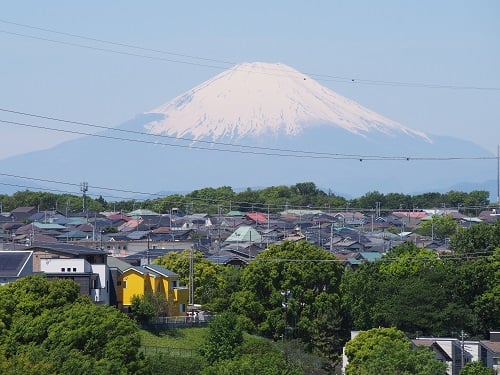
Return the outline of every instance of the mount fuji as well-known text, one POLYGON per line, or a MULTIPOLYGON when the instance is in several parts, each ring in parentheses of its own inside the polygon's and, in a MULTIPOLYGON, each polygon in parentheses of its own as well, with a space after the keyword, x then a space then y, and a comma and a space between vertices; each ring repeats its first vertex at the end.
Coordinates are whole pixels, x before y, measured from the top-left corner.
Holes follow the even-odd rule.
POLYGON ((480 184, 496 176, 496 160, 481 159, 493 155, 472 142, 451 137, 435 136, 404 126, 326 88, 310 77, 284 64, 243 63, 221 73, 166 103, 115 128, 66 142, 47 150, 33 152, 0 160, 0 169, 6 174, 26 176, 42 180, 73 182, 87 181, 96 194, 110 196, 109 192, 98 191, 97 186, 129 192, 186 192, 205 187, 231 186, 235 189, 294 184, 298 182, 314 182, 319 188, 347 196, 358 196, 370 191, 412 193, 430 191, 445 191, 452 186, 471 190, 471 182, 478 183, 473 189, 487 190, 480 184))

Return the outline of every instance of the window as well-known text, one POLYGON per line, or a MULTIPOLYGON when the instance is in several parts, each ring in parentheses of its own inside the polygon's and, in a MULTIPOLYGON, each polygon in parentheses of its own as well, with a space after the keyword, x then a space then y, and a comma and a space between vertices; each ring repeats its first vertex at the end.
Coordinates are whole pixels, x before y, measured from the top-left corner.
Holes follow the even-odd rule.
POLYGON ((124 281, 122 282, 123 288, 126 288, 126 281, 124 281))
POLYGON ((73 272, 76 272, 78 270, 75 268, 73 268, 73 272))
POLYGON ((71 272, 71 268, 68 267, 67 270, 67 272, 71 272))
POLYGON ((177 280, 174 280, 170 283, 172 283, 172 288, 176 288, 177 286, 177 280))
POLYGON ((122 284, 122 282, 121 281, 117 281, 117 286, 121 286, 122 284))
POLYGON ((61 268, 61 272, 65 272, 65 268, 61 268))
POLYGON ((180 312, 182 313, 186 312, 186 305, 184 304, 180 304, 180 312))

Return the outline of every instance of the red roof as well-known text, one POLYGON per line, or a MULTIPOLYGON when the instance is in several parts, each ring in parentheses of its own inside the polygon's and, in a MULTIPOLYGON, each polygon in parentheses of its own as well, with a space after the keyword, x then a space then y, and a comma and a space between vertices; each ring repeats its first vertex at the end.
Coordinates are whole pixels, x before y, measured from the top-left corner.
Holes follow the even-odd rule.
POLYGON ((255 212, 253 213, 247 213, 244 215, 257 223, 264 223, 268 221, 268 220, 267 216, 261 213, 255 212))
POLYGON ((130 217, 123 214, 113 214, 106 217, 110 220, 116 221, 114 220, 121 220, 128 221, 132 219, 130 217))
POLYGON ((419 219, 423 218, 427 216, 427 213, 422 211, 409 211, 403 212, 405 211, 401 212, 393 212, 393 215, 399 218, 406 217, 415 219, 419 219))

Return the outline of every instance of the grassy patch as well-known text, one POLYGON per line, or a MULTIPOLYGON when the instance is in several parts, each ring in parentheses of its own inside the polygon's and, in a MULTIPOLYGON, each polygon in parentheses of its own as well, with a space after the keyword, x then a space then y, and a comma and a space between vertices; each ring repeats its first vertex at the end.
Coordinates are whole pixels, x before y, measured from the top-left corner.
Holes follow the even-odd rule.
POLYGON ((200 348, 204 341, 207 332, 207 328, 184 328, 162 331, 157 333, 153 333, 145 330, 140 330, 141 336, 141 345, 144 347, 172 348, 196 350, 196 349, 200 348))

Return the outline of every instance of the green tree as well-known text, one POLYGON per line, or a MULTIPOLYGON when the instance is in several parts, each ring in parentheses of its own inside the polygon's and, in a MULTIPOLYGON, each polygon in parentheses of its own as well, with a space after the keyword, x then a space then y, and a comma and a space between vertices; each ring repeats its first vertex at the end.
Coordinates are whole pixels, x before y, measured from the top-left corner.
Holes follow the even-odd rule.
POLYGON ((417 230, 419 234, 444 240, 445 239, 456 233, 458 226, 457 222, 452 219, 451 215, 433 215, 431 220, 425 221, 422 222, 417 230))
POLYGON ((385 207, 386 200, 385 195, 377 191, 372 191, 374 192, 369 192, 362 196, 352 201, 351 204, 355 207, 357 207, 361 209, 375 208, 377 206, 377 202, 379 202, 381 206, 381 207, 385 207))
POLYGON ((167 300, 164 294, 160 292, 147 292, 141 296, 135 295, 132 297, 131 312, 134 319, 141 323, 147 323, 151 318, 156 317, 166 316, 168 313, 171 306, 171 302, 167 300))
MULTIPOLYGON (((194 251, 193 254, 194 267, 193 271, 194 281, 194 298, 197 304, 204 304, 213 301, 218 295, 223 282, 222 275, 222 266, 214 263, 205 258, 204 254, 199 251, 194 251)), ((181 285, 189 285, 189 274, 190 250, 185 250, 181 252, 170 252, 163 256, 156 259, 154 263, 162 266, 178 274, 181 285)))
POLYGON ((468 300, 473 300, 472 304, 477 317, 477 333, 481 334, 485 336, 491 331, 500 326, 500 248, 497 248, 493 255, 489 257, 477 260, 473 263, 476 267, 470 266, 468 271, 463 277, 464 283, 460 286, 467 292, 468 300), (470 279, 473 283, 467 283, 470 279))
POLYGON ((417 350, 412 350, 411 343, 407 340, 402 332, 394 328, 378 328, 359 332, 357 336, 346 344, 345 349, 345 353, 349 362, 346 368, 346 375, 353 375, 364 374, 369 375, 388 374, 417 375, 442 375, 446 374, 446 364, 440 362, 434 358, 434 354, 429 350, 425 348, 417 350))
MULTIPOLYGON (((262 339, 250 338, 242 344, 238 357, 217 362, 201 371, 203 375, 298 375, 306 373, 307 365, 298 363, 292 358, 287 357, 284 352, 278 349, 275 344, 262 339)), ((315 374, 320 374, 317 368, 315 374)))
POLYGON ((0 336, 0 357, 8 364, 5 373, 15 373, 14 369, 21 369, 16 373, 41 374, 122 374, 135 372, 141 365, 138 350, 140 338, 136 324, 123 314, 114 308, 95 305, 88 297, 79 296, 79 286, 71 280, 58 279, 51 281, 40 275, 24 277, 16 282, 0 287, 0 328, 3 332, 0 336))
POLYGON ((140 345, 140 337, 137 326, 126 316, 114 308, 95 305, 89 299, 83 299, 76 303, 72 304, 61 313, 59 321, 49 327, 47 339, 41 344, 50 354, 52 362, 60 364, 67 370, 60 372, 69 374, 80 371, 82 362, 92 363, 95 359, 95 366, 103 370, 99 373, 114 373, 119 374, 125 371, 134 372, 140 365, 140 359, 138 353, 138 349, 140 345))
POLYGON ((227 265, 217 269, 219 283, 217 294, 208 302, 204 304, 204 308, 216 312, 226 311, 231 306, 231 297, 241 289, 241 279, 243 272, 243 267, 227 265))
POLYGON ((298 243, 286 241, 279 245, 272 245, 266 250, 260 253, 244 270, 241 283, 242 291, 235 294, 232 300, 231 309, 245 315, 260 334, 275 339, 296 337, 305 340, 311 350, 320 350, 328 340, 331 344, 327 353, 340 350, 340 343, 345 336, 343 315, 340 304, 339 285, 343 269, 333 256, 324 250, 304 241, 298 243), (328 321, 331 325, 324 325, 328 321), (326 332, 328 337, 322 335, 326 332), (328 328, 327 332, 322 330, 328 328))
POLYGON ((494 375, 493 370, 489 368, 484 366, 481 362, 477 361, 474 361, 467 363, 460 372, 460 375, 494 375))
POLYGON ((255 207, 262 207, 265 203, 264 199, 261 196, 260 191, 254 190, 248 188, 244 191, 236 194, 235 199, 235 206, 237 206, 232 208, 245 212, 255 210, 255 207))
POLYGON ((498 321, 497 284, 494 258, 480 258, 472 260, 457 259, 455 255, 442 255, 438 258, 434 252, 418 248, 411 243, 397 247, 380 261, 364 264, 354 272, 345 272, 342 282, 342 290, 343 306, 347 311, 354 329, 363 330, 378 326, 394 326, 408 333, 420 332, 424 334, 439 336, 463 329, 474 335, 484 336, 498 321))
POLYGON ((134 295, 131 300, 131 312, 133 317, 137 322, 142 323, 146 323, 155 315, 153 304, 149 299, 144 296, 134 295))
POLYGON ((442 262, 439 256, 439 254, 434 251, 423 248, 419 248, 412 242, 399 245, 394 248, 382 258, 380 265, 380 272, 397 277, 402 277, 406 275, 417 275, 425 269, 432 269, 442 266, 442 262))
POLYGON ((240 348, 243 342, 243 330, 237 315, 231 312, 223 312, 225 313, 218 314, 215 319, 210 322, 209 327, 209 331, 202 349, 202 356, 211 364, 224 360, 232 359, 238 356, 240 348))
POLYGON ((494 224, 490 224, 483 222, 472 226, 468 228, 459 228, 455 235, 450 238, 450 246, 455 253, 466 254, 471 257, 475 257, 475 254, 480 255, 488 255, 493 253, 496 248, 500 248, 500 220, 496 220, 494 224))

